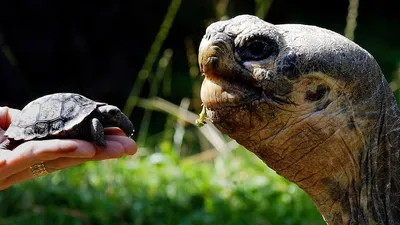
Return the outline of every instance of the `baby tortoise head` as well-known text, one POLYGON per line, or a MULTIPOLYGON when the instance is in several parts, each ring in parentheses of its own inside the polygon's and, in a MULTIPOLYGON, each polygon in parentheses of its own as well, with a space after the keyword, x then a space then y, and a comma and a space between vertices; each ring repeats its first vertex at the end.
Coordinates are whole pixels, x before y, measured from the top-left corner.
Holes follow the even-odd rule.
POLYGON ((104 127, 118 127, 128 136, 132 136, 135 130, 133 125, 129 118, 117 107, 112 105, 106 105, 102 106, 98 106, 98 111, 99 112, 101 116, 100 120, 104 127))

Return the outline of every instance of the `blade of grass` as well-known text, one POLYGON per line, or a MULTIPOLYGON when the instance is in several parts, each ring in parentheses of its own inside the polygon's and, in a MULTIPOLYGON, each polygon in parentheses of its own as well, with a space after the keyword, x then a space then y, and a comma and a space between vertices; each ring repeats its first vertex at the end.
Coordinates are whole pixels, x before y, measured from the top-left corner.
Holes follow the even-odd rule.
POLYGON ((400 87, 400 62, 399 61, 398 66, 397 70, 394 73, 394 80, 389 83, 390 86, 392 90, 392 92, 396 92, 400 87))
POLYGON ((229 3, 229 0, 219 0, 216 5, 216 16, 218 20, 219 20, 225 17, 226 15, 227 7, 229 3))
POLYGON ((255 15, 260 18, 263 19, 264 19, 266 15, 267 15, 270 8, 272 4, 273 0, 255 0, 255 15))
POLYGON ((201 104, 202 104, 200 97, 201 84, 200 79, 199 80, 200 74, 197 59, 198 58, 193 41, 191 38, 186 38, 185 41, 185 46, 189 70, 190 78, 194 81, 192 87, 192 95, 194 96, 192 100, 192 104, 194 105, 194 110, 199 112, 202 108, 201 104))
POLYGON ((139 73, 137 78, 133 86, 122 111, 129 117, 137 103, 139 97, 138 96, 142 89, 144 83, 147 79, 160 51, 161 47, 165 40, 174 21, 177 12, 181 4, 181 0, 172 0, 169 6, 165 17, 162 23, 154 41, 146 58, 143 66, 139 73))
POLYGON ((186 114, 188 112, 188 108, 190 104, 190 100, 187 98, 183 98, 180 104, 176 122, 175 125, 175 131, 173 139, 174 148, 180 155, 180 150, 182 145, 183 139, 185 132, 185 128, 184 123, 186 122, 181 118, 185 118, 187 117, 186 114))
MULTIPOLYGON (((213 146, 216 149, 221 153, 226 154, 232 151, 233 149, 229 147, 224 139, 224 137, 221 133, 213 124, 208 124, 198 129, 208 140, 213 146)), ((139 99, 138 106, 143 108, 147 108, 160 111, 165 112, 176 117, 180 116, 179 111, 179 106, 160 98, 156 97, 152 99, 139 99)), ((179 118, 195 126, 195 121, 198 117, 198 115, 192 112, 186 110, 185 114, 179 118)))
POLYGON ((347 17, 347 21, 345 29, 344 34, 348 39, 353 40, 354 40, 354 35, 357 24, 358 8, 359 4, 359 0, 349 0, 348 12, 347 17))
MULTIPOLYGON (((174 52, 170 49, 166 49, 163 54, 163 55, 159 61, 157 70, 151 82, 150 87, 149 93, 148 97, 150 98, 155 97, 158 93, 160 82, 162 79, 168 66, 170 63, 173 53, 174 52)), ((144 144, 148 133, 148 130, 151 120, 152 111, 148 109, 145 109, 144 115, 140 126, 140 130, 138 138, 138 143, 140 143, 144 144)))
MULTIPOLYGON (((181 160, 182 162, 186 162, 189 161, 197 163, 201 162, 214 160, 218 155, 220 153, 214 148, 210 149, 208 149, 203 151, 200 153, 186 157, 181 160)), ((232 140, 227 143, 230 149, 235 149, 239 147, 239 144, 234 140, 232 140)))

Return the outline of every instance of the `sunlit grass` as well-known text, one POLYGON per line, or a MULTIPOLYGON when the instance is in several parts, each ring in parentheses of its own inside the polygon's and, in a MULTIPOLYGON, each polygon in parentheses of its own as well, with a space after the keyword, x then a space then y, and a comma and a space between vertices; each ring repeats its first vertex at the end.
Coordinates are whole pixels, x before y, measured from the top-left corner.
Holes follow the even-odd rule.
POLYGON ((169 144, 161 144, 159 153, 147 154, 141 149, 138 156, 95 163, 88 163, 35 180, 22 183, 0 193, 0 224, 147 224, 239 224, 323 224, 321 217, 307 196, 295 185, 278 176, 253 155, 245 150, 239 149, 226 156, 219 155, 215 160, 199 163, 188 160, 182 161, 169 144))

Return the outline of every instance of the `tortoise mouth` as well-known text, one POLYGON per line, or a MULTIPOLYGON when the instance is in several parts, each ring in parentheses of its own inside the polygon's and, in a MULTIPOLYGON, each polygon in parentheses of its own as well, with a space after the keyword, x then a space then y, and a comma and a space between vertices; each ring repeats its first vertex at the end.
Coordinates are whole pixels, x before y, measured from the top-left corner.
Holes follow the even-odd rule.
POLYGON ((240 80, 235 80, 228 77, 217 76, 208 74, 206 74, 201 87, 201 99, 205 107, 210 110, 215 110, 226 107, 231 106, 239 106, 253 103, 253 102, 261 99, 263 95, 262 89, 250 85, 245 82, 241 82, 240 80))
POLYGON ((295 103, 286 96, 277 95, 273 90, 265 90, 261 87, 255 86, 250 81, 239 79, 241 76, 217 76, 213 74, 205 74, 205 78, 203 81, 201 88, 201 99, 204 105, 207 109, 212 111, 228 107, 238 107, 246 105, 256 105, 262 103, 277 105, 292 105, 295 103))

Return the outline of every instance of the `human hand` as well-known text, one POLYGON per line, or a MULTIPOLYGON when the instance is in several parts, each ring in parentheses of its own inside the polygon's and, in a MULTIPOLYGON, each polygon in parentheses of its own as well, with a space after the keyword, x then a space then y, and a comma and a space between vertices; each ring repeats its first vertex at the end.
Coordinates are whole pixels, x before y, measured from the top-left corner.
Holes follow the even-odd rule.
MULTIPOLYGON (((53 172, 81 164, 88 161, 96 161, 115 158, 119 158, 126 154, 131 155, 135 154, 137 150, 136 144, 131 138, 127 137, 123 131, 118 128, 108 128, 104 129, 107 148, 101 148, 87 141, 72 139, 33 140, 21 144, 11 151, 7 150, 0 150, 0 190, 3 190, 17 183, 36 178, 32 172, 31 166, 38 166, 45 169, 44 174, 53 172)), ((4 135, 5 131, 8 127, 13 119, 20 111, 6 107, 0 107, 0 144, 8 139, 4 135)))

